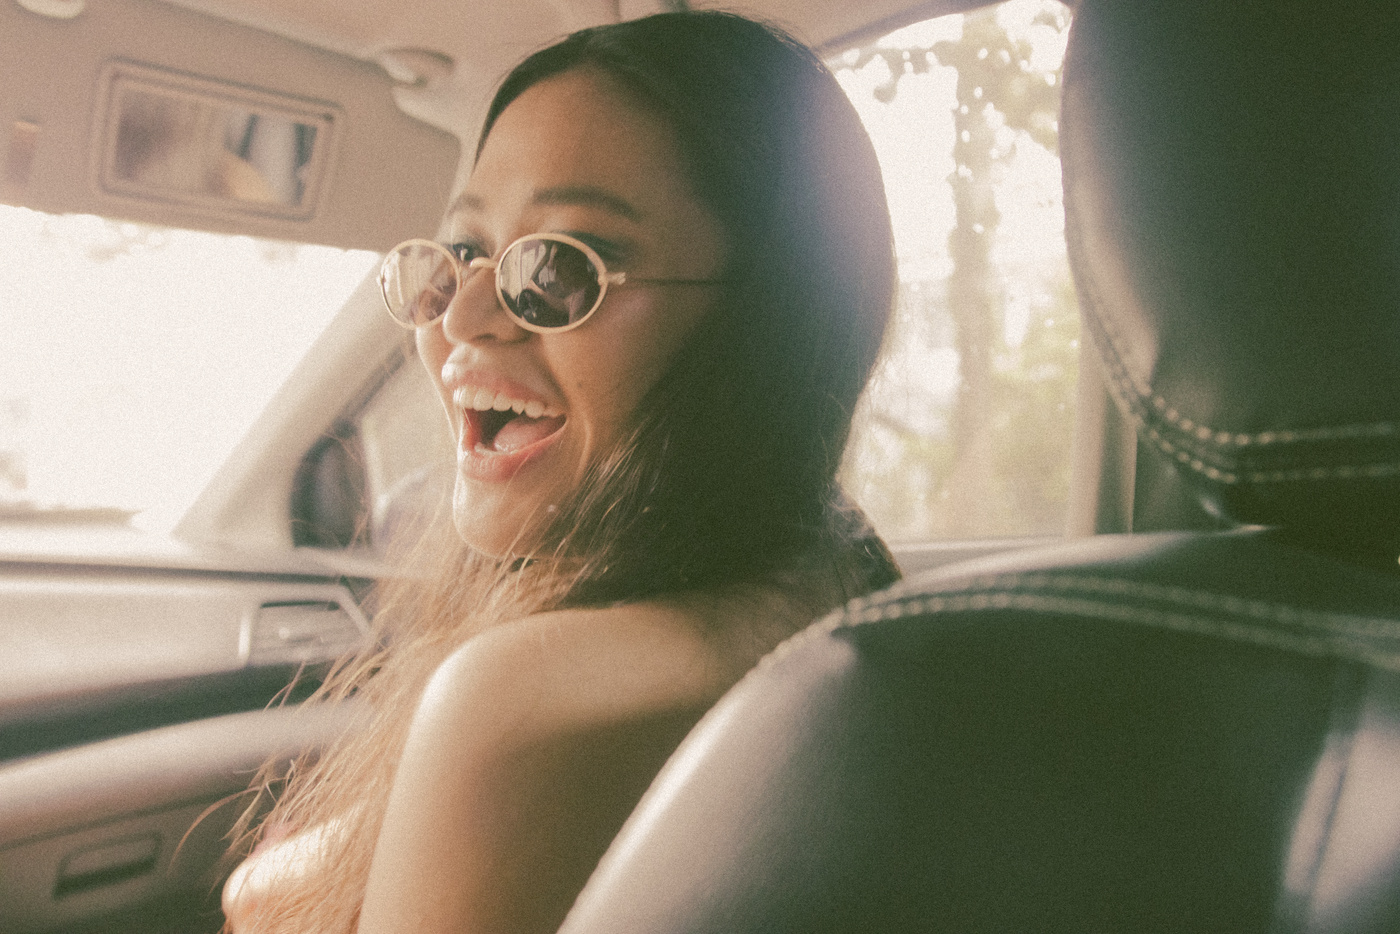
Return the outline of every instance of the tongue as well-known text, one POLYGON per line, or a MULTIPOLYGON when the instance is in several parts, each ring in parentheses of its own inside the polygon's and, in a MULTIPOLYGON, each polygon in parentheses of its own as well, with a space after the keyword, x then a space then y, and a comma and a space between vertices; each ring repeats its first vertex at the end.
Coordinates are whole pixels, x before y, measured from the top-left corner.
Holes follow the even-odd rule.
POLYGON ((492 442, 492 449, 504 453, 512 453, 546 438, 561 428, 565 420, 564 416, 534 419, 521 415, 510 420, 498 430, 492 442))

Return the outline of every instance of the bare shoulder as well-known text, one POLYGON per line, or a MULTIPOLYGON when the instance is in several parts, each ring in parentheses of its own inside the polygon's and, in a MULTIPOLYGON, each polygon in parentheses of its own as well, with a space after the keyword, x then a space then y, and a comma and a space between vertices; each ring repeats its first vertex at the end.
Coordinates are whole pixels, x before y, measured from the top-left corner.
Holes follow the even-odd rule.
POLYGON ((360 932, 476 930, 511 931, 554 930, 605 848, 664 761, 701 714, 757 659, 714 633, 728 625, 716 602, 697 600, 544 613, 485 631, 454 651, 432 676, 409 728, 375 850, 361 916, 360 932))
POLYGON ((636 603, 596 609, 576 609, 543 613, 483 632, 453 652, 434 674, 423 697, 419 717, 452 716, 508 718, 513 730, 569 728, 591 721, 612 721, 673 708, 710 704, 748 667, 711 632, 712 622, 693 606, 656 603, 636 603))

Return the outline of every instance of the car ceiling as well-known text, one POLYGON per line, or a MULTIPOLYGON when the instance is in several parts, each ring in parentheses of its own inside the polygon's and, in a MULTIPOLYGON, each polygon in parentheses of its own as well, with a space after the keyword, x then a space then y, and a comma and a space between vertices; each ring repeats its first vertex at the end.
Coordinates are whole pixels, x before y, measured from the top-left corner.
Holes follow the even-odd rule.
POLYGON ((450 72, 419 87, 402 87, 396 95, 401 107, 414 116, 470 139, 490 93, 499 77, 526 54, 575 29, 675 9, 728 9, 781 25, 815 47, 826 48, 935 15, 975 7, 986 0, 866 0, 745 0, 739 3, 710 0, 526 0, 505 3, 482 0, 416 0, 410 6, 398 0, 208 0, 166 0, 171 3, 287 37, 306 44, 381 64, 391 57, 410 62, 426 52, 450 62, 450 72))

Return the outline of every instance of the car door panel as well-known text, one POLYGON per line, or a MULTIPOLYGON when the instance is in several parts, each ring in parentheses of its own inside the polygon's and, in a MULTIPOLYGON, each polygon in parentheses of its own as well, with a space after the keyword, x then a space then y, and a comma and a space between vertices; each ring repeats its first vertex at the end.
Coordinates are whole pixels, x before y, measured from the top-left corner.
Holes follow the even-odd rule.
POLYGON ((317 746, 352 721, 350 707, 299 708, 294 704, 314 687, 331 659, 363 641, 369 626, 349 586, 335 578, 303 575, 16 562, 0 570, 0 655, 6 666, 0 689, 0 925, 5 934, 73 929, 74 924, 99 924, 103 930, 150 930, 168 922, 183 928, 205 915, 216 929, 217 883, 227 867, 228 831, 249 800, 243 793, 261 764, 317 746))

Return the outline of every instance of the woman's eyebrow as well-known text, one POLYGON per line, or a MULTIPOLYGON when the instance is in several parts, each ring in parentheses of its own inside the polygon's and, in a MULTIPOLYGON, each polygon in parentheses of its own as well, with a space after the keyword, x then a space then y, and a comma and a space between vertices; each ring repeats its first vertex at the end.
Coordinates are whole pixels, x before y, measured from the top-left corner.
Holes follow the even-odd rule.
POLYGON ((596 207, 618 215, 633 222, 640 221, 643 215, 641 211, 622 197, 597 187, 584 185, 585 186, 561 186, 539 189, 534 194, 532 200, 535 204, 554 205, 580 205, 596 207))
MULTIPOLYGON (((587 185, 549 187, 537 190, 531 198, 532 203, 543 205, 580 205, 600 208, 634 222, 640 221, 643 217, 643 212, 626 199, 599 187, 587 185)), ((481 196, 468 192, 463 192, 453 200, 446 213, 448 217, 461 212, 479 213, 485 210, 485 202, 481 196)))
POLYGON ((481 197, 464 191, 456 197, 450 204, 445 214, 448 217, 467 210, 478 213, 484 209, 484 203, 481 197))

